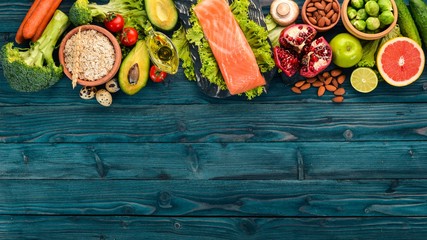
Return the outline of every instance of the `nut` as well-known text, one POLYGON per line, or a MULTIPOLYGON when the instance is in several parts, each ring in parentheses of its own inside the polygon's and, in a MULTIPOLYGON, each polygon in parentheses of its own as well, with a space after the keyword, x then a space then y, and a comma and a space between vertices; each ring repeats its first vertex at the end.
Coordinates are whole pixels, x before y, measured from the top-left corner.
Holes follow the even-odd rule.
POLYGON ((331 76, 336 77, 338 77, 340 74, 341 76, 342 70, 338 69, 334 69, 330 72, 331 76))
POLYGON ((345 93, 345 89, 343 88, 338 88, 338 89, 334 91, 334 95, 338 95, 336 96, 340 95, 344 95, 345 93))
POLYGON ((291 89, 294 93, 301 94, 301 90, 300 89, 296 87, 292 87, 291 89))
POLYGON ((332 97, 332 101, 338 103, 339 103, 343 102, 344 98, 343 96, 337 96, 333 98, 332 97))
POLYGON ((325 87, 324 86, 320 86, 318 89, 317 95, 319 96, 319 97, 324 95, 325 91, 325 87))

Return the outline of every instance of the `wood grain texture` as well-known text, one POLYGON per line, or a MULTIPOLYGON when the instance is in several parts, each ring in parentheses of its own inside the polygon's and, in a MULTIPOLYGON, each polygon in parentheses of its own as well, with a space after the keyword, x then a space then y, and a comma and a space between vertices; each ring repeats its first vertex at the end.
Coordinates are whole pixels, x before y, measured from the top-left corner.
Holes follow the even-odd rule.
POLYGON ((0 133, 0 142, 8 143, 19 142, 32 142, 36 143, 47 142, 53 143, 72 142, 149 142, 271 142, 294 141, 364 141, 368 140, 383 141, 412 140, 425 140, 427 135, 427 104, 386 104, 376 105, 350 104, 346 105, 338 104, 304 104, 300 105, 286 104, 267 104, 199 105, 157 105, 147 106, 129 105, 125 107, 117 104, 109 108, 104 108, 98 104, 93 106, 53 106, 48 108, 31 106, 14 108, 6 107, 1 109, 0 125, 3 129, 0 133))
POLYGON ((131 180, 53 180, 0 180, 0 213, 14 215, 124 215, 189 216, 262 216, 278 217, 315 216, 330 217, 339 216, 348 217, 391 216, 404 216, 423 217, 427 216, 427 180, 378 180, 360 181, 307 180, 303 181, 293 180, 246 181, 242 180, 235 181, 215 180, 172 180, 168 181, 150 180, 141 181, 131 180))
POLYGON ((78 179, 85 180, 89 179, 170 180, 267 180, 342 179, 346 180, 365 179, 425 179, 427 175, 427 143, 420 141, 412 142, 386 142, 382 143, 372 142, 310 142, 294 143, 290 142, 272 143, 195 143, 187 144, 165 143, 134 143, 48 144, 0 144, 0 156, 1 162, 0 179, 78 179))
POLYGON ((308 240, 317 239, 321 240, 344 239, 358 239, 399 240, 405 239, 418 240, 424 240, 427 233, 427 218, 402 218, 398 217, 388 218, 296 218, 226 218, 190 217, 186 218, 178 217, 132 217, 98 216, 7 216, 0 216, 0 239, 61 239, 65 240, 88 239, 98 240, 103 239, 131 239, 194 240, 220 240, 231 239, 235 240, 278 239, 308 240))

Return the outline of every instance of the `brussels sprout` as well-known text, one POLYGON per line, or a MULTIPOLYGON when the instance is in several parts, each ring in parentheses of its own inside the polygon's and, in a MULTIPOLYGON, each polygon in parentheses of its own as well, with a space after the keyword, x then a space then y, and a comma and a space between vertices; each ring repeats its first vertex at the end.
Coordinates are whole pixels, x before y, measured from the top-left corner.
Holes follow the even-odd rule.
POLYGON ((361 20, 365 20, 369 17, 368 16, 365 9, 363 7, 361 10, 360 8, 357 12, 356 19, 361 20))
POLYGON ((348 7, 347 9, 347 13, 348 17, 350 20, 355 18, 357 14, 357 10, 352 7, 348 7))
POLYGON ((378 16, 379 12, 379 6, 377 2, 373 1, 368 1, 365 5, 365 9, 367 14, 370 16, 374 16, 374 17, 378 16))
POLYGON ((391 24, 394 20, 394 16, 392 12, 390 11, 384 11, 379 15, 378 19, 379 18, 381 24, 386 26, 387 25, 391 24))
POLYGON ((350 5, 355 8, 358 9, 363 8, 364 4, 364 0, 351 0, 350 5))
POLYGON ((393 10, 392 5, 390 0, 378 0, 379 10, 380 8, 381 12, 386 11, 391 11, 393 10))
POLYGON ((378 18, 376 17, 368 17, 366 20, 366 28, 369 30, 375 30, 379 28, 380 26, 380 22, 378 18))
POLYGON ((366 27, 366 22, 363 20, 357 20, 353 22, 353 26, 358 30, 361 31, 365 31, 366 27))

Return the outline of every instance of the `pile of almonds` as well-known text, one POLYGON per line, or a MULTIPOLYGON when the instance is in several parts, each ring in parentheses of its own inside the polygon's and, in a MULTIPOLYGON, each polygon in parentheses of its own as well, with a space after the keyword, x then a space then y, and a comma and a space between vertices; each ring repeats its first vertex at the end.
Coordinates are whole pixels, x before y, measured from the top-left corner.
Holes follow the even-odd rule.
POLYGON ((345 101, 343 96, 345 93, 345 89, 341 86, 344 82, 346 78, 341 69, 334 69, 330 71, 326 71, 321 74, 317 75, 316 77, 310 78, 296 82, 291 89, 294 93, 301 94, 305 90, 309 89, 310 87, 314 87, 318 88, 317 95, 320 97, 324 95, 326 91, 332 92, 335 96, 331 100, 338 103, 345 101))
POLYGON ((320 27, 326 27, 336 22, 338 19, 340 12, 340 7, 337 1, 331 0, 311 0, 307 5, 306 11, 307 17, 311 24, 320 27))

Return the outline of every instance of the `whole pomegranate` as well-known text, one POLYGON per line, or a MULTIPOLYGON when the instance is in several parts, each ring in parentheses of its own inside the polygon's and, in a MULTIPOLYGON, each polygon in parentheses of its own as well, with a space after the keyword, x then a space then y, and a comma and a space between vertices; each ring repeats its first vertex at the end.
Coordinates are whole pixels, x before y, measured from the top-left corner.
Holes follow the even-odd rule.
POLYGON ((302 76, 308 78, 314 77, 324 70, 330 65, 332 58, 332 51, 330 46, 326 40, 322 37, 315 39, 317 32, 314 28, 306 24, 293 24, 284 29, 281 33, 279 40, 280 46, 276 46, 273 50, 276 65, 289 77, 292 77, 297 71, 302 76))

